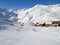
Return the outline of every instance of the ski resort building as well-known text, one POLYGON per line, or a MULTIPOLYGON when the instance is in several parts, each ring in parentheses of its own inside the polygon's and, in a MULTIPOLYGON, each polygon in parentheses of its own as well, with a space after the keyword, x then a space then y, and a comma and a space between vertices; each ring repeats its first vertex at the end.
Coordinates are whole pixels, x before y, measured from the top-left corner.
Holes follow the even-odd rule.
POLYGON ((55 27, 60 26, 60 21, 53 21, 49 22, 46 22, 42 24, 38 23, 34 24, 34 26, 46 27, 50 27, 51 26, 55 27))

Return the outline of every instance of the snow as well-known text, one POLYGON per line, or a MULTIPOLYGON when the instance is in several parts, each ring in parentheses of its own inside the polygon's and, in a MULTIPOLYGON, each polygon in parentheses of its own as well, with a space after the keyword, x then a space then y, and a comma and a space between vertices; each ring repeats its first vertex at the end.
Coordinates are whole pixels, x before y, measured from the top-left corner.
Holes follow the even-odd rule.
POLYGON ((7 28, 9 29, 1 30, 0 31, 0 45, 60 45, 60 27, 47 27, 49 28, 44 27, 40 27, 28 26, 22 26, 16 27, 18 26, 9 26, 8 24, 7 28))
POLYGON ((29 24, 30 22, 37 23, 35 22, 43 23, 41 22, 45 23, 43 22, 53 21, 60 20, 60 11, 59 7, 60 9, 60 4, 52 5, 40 5, 39 4, 35 5, 35 6, 31 8, 27 8, 15 10, 16 9, 10 9, 0 8, 0 18, 11 21, 14 21, 24 23, 24 24, 28 22, 29 24))
POLYGON ((26 8, 18 10, 10 9, 0 8, 0 45, 60 45, 60 27, 51 27, 53 26, 47 27, 36 27, 31 24, 34 23, 36 24, 37 22, 42 23, 46 22, 48 25, 48 23, 51 24, 53 20, 54 21, 57 21, 55 20, 59 21, 60 19, 60 4, 52 5, 41 5, 37 4, 37 5, 31 8, 26 9, 28 8, 26 8))
POLYGON ((22 9, 17 11, 18 13, 18 17, 17 15, 18 19, 18 22, 22 22, 23 19, 24 22, 22 23, 28 22, 28 21, 33 22, 37 23, 36 22, 42 23, 41 22, 53 21, 60 20, 60 12, 59 14, 60 10, 59 7, 60 9, 60 4, 52 5, 41 5, 37 4, 37 5, 31 8, 27 9, 22 9), (29 20, 27 21, 26 20, 25 18, 29 18, 29 20), (32 18, 31 19, 31 17, 32 17, 32 18))

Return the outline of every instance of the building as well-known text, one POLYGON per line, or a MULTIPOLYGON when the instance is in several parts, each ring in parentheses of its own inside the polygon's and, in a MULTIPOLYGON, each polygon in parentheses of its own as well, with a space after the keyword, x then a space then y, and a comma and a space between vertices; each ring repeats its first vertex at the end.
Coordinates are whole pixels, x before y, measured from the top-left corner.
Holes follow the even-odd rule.
POLYGON ((56 27, 60 26, 60 21, 52 21, 50 22, 46 22, 41 24, 37 22, 37 23, 33 25, 35 26, 45 27, 49 27, 52 26, 56 27))

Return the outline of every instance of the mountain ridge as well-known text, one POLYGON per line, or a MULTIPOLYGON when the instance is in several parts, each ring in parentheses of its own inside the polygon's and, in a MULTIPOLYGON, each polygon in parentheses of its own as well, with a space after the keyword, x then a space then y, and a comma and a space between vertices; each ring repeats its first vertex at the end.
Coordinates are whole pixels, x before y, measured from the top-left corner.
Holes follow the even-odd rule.
POLYGON ((60 4, 52 5, 42 5, 39 4, 35 5, 35 6, 31 8, 21 9, 20 10, 8 9, 0 8, 0 18, 3 19, 8 20, 14 22, 15 20, 15 22, 28 23, 32 22, 35 23, 40 22, 38 23, 44 22, 56 20, 60 20, 60 12, 59 14, 60 10, 60 4))

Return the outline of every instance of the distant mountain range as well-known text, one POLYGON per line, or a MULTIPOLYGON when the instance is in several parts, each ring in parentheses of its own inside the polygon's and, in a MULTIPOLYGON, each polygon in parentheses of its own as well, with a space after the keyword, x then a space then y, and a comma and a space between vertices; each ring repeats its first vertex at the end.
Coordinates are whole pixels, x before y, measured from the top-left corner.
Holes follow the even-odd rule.
POLYGON ((14 22, 27 23, 32 23, 30 22, 37 23, 35 22, 43 23, 49 21, 60 20, 60 4, 52 5, 40 5, 38 4, 34 6, 35 7, 30 8, 18 9, 20 10, 10 9, 0 8, 0 23, 2 20, 10 22, 14 22))

